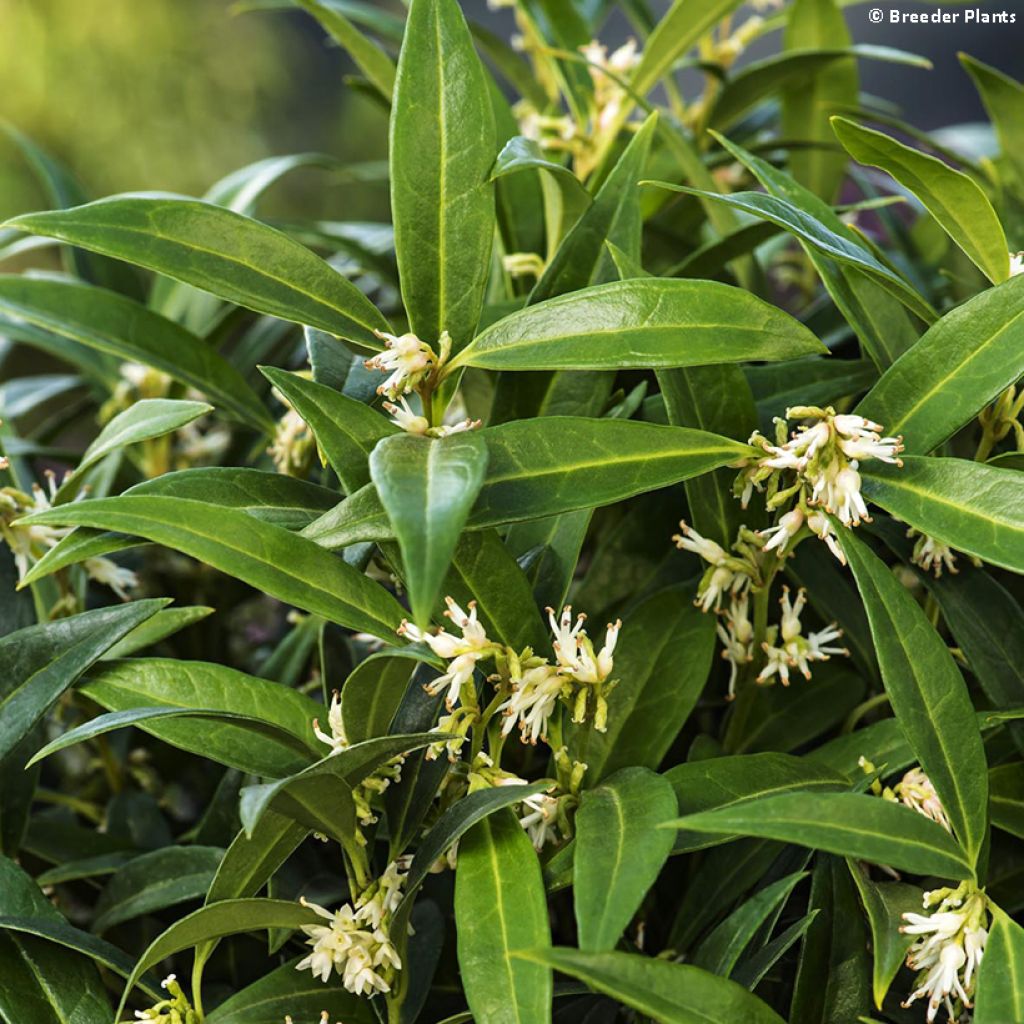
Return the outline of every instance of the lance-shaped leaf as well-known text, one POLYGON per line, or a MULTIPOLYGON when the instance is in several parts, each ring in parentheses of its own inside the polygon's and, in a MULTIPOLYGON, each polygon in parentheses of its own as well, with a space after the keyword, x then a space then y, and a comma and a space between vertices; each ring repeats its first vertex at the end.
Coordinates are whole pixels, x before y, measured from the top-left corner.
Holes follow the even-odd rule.
POLYGON ((368 458, 377 442, 397 432, 397 428, 380 413, 332 388, 293 373, 270 367, 262 367, 261 371, 291 404, 314 433, 320 450, 349 494, 370 481, 368 458))
MULTIPOLYGON (((748 456, 752 450, 743 444, 702 431, 622 420, 569 417, 547 417, 508 423, 481 431, 490 452, 486 476, 466 527, 478 529, 604 505, 676 483, 748 456)), ((394 536, 375 488, 365 487, 306 529, 304 535, 328 547, 343 546, 361 540, 386 540, 394 536)))
POLYGON ((546 301, 507 316, 482 332, 448 365, 453 368, 463 365, 505 370, 565 369, 582 370, 692 366, 758 360, 777 360, 827 351, 808 329, 784 312, 741 289, 717 282, 682 279, 634 279, 595 286, 546 301))
POLYGON ((606 995, 663 1024, 778 1024, 783 1024, 782 1019, 762 1001, 738 984, 689 964, 682 964, 663 959, 622 952, 589 953, 569 948, 555 948, 524 951, 517 954, 524 959, 543 964, 583 982, 592 990, 606 995))
POLYGON ((160 599, 140 601, 117 607, 99 609, 13 632, 0 640, 0 659, 6 668, 0 687, 0 760, 12 751, 64 692, 112 646, 170 602, 160 599))
POLYGON ((781 841, 884 864, 913 873, 960 879, 973 873, 971 863, 959 845, 941 826, 900 804, 872 796, 853 793, 806 792, 776 794, 686 816, 670 823, 670 827, 699 832, 750 836, 781 841))
POLYGON ((937 158, 920 152, 880 132, 864 127, 844 118, 834 117, 831 125, 844 148, 860 163, 884 170, 913 193, 974 264, 996 285, 1009 277, 1009 255, 1005 232, 991 204, 979 185, 967 175, 952 168, 937 158))
POLYGON ((118 196, 64 211, 26 214, 8 223, 20 230, 59 239, 142 266, 188 284, 255 311, 324 330, 374 348, 380 347, 372 331, 388 329, 387 321, 353 284, 311 251, 283 233, 240 214, 209 203, 173 197, 118 196))
POLYGON ((401 607, 388 592, 339 558, 324 559, 322 547, 282 528, 258 520, 235 509, 224 508, 185 498, 124 495, 55 507, 32 517, 33 522, 83 526, 140 536, 196 558, 290 604, 346 626, 390 639, 401 619, 401 607))
POLYGON ((675 795, 671 782, 647 769, 637 767, 623 769, 583 795, 577 814, 574 861, 574 905, 581 950, 599 952, 613 949, 669 856, 673 843, 672 833, 657 826, 678 811, 675 795))
POLYGON ((413 332, 431 345, 448 330, 456 349, 465 345, 474 332, 482 306, 495 222, 493 187, 488 179, 498 149, 487 79, 457 0, 413 0, 409 10, 395 88, 390 130, 390 174, 396 250, 404 302, 413 332))
POLYGON ((117 293, 71 281, 0 275, 0 312, 123 360, 140 362, 200 391, 235 419, 266 430, 272 425, 269 415, 242 375, 210 346, 174 322, 117 293))
POLYGON ((739 192, 725 194, 659 181, 650 184, 673 191, 698 196, 730 207, 780 226, 826 258, 868 274, 909 309, 928 322, 937 318, 934 310, 900 275, 880 261, 868 247, 846 231, 838 231, 789 199, 768 193, 756 192, 739 192))
MULTIPOLYGON (((930 778, 973 870, 987 832, 987 764, 976 717, 965 683, 947 647, 915 599, 886 566, 851 530, 839 528, 841 542, 867 610, 882 676, 893 710, 924 771, 930 778)), ((867 857, 899 868, 895 861, 879 857, 867 857)), ((851 848, 834 852, 860 856, 851 848)))
POLYGON ((370 456, 370 473, 401 549, 405 578, 414 619, 421 626, 428 625, 460 535, 483 482, 488 459, 487 444, 478 432, 470 431, 435 439, 403 433, 381 441, 370 456))
POLYGON ((994 127, 1003 155, 1016 171, 1020 185, 1024 185, 1024 154, 1021 147, 1024 142, 1024 85, 995 68, 962 53, 958 58, 973 80, 994 127))
POLYGON ((976 416, 978 412, 1024 374, 1024 275, 981 293, 950 312, 927 331, 918 342, 891 365, 858 406, 857 412, 884 425, 887 433, 903 434, 907 452, 926 455, 976 416))
POLYGON ((146 949, 129 978, 115 1018, 121 1020, 128 997, 143 974, 156 964, 177 952, 194 947, 208 940, 221 938, 230 935, 271 928, 282 928, 294 930, 321 920, 314 911, 295 901, 266 899, 237 899, 218 902, 204 907, 178 920, 153 941, 146 949))
POLYGON ((873 462, 862 466, 864 494, 872 501, 921 532, 940 539, 954 548, 1016 572, 1024 572, 1024 476, 1019 472, 960 459, 908 457, 901 468, 873 462))
POLYGON ((997 906, 993 911, 993 923, 986 945, 977 983, 976 1004, 972 1020, 976 1024, 997 1024, 1024 1019, 1024 976, 1021 969, 1024 962, 1024 929, 997 906))
POLYGON ((454 904, 458 938, 458 961, 466 998, 475 1019, 483 1024, 518 1024, 527 1021, 543 1024, 551 1019, 552 973, 549 967, 512 957, 515 950, 547 945, 551 939, 548 912, 537 854, 519 822, 506 808, 475 824, 461 840, 456 871, 454 904))
POLYGON ((418 665, 423 663, 424 654, 417 649, 399 648, 392 651, 379 652, 361 661, 345 680, 342 691, 341 712, 346 738, 353 744, 386 735, 409 685, 411 677, 418 665))
POLYGON ((212 407, 201 402, 160 399, 141 399, 114 417, 87 448, 74 471, 64 478, 54 502, 65 501, 79 491, 84 474, 102 459, 121 448, 165 435, 178 429, 212 411, 212 407))

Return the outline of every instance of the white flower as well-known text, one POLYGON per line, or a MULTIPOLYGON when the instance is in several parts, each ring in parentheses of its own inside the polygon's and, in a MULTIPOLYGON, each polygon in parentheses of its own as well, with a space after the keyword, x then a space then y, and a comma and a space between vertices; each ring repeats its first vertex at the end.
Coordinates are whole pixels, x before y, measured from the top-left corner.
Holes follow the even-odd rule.
POLYGON ((558 664, 565 674, 583 684, 597 684, 605 682, 613 670, 613 655, 621 625, 621 619, 607 625, 605 643, 600 652, 595 655, 593 646, 583 626, 586 616, 581 613, 577 618, 575 626, 572 625, 571 607, 567 606, 563 609, 560 619, 556 621, 553 609, 548 608, 549 622, 555 638, 553 646, 558 664))
POLYGON ((330 755, 335 755, 347 749, 349 745, 346 735, 341 712, 341 698, 339 693, 334 691, 328 713, 328 723, 331 731, 329 735, 322 731, 317 719, 313 719, 313 730, 316 737, 331 748, 330 755))
POLYGON ((541 793, 526 798, 523 802, 524 814, 519 820, 522 827, 526 830, 535 849, 540 852, 548 842, 558 842, 558 835, 556 831, 559 801, 557 797, 541 793))
POLYGON ((729 610, 725 615, 726 626, 719 621, 716 625, 716 630, 723 645, 721 655, 730 665, 730 677, 728 687, 727 700, 733 700, 740 667, 750 662, 753 658, 752 643, 754 630, 748 614, 748 597, 745 593, 743 597, 732 599, 729 610))
POLYGON ((436 354, 432 348, 412 333, 397 336, 375 330, 376 336, 385 342, 385 349, 365 362, 365 366, 391 375, 377 389, 378 393, 386 395, 393 401, 403 394, 410 392, 443 363, 451 348, 451 340, 447 332, 443 333, 439 341, 440 354, 436 354))
POLYGON ((389 402, 383 402, 383 407, 392 417, 393 423, 404 431, 418 435, 425 435, 429 428, 429 421, 424 417, 415 413, 409 405, 406 396, 402 395, 398 398, 399 406, 389 402))
POLYGON ((803 526, 805 517, 803 510, 799 508, 795 508, 781 517, 778 524, 761 532, 760 537, 768 541, 763 548, 765 552, 778 548, 780 553, 784 553, 789 542, 793 539, 803 526))
POLYGON ((136 572, 121 566, 106 557, 94 557, 84 561, 83 565, 89 577, 100 584, 108 586, 119 597, 123 600, 130 599, 127 591, 136 587, 139 581, 136 572))
POLYGON ((832 554, 839 560, 841 564, 846 565, 846 558, 837 538, 832 524, 826 515, 814 511, 807 517, 807 526, 818 538, 825 542, 832 554))
MULTIPOLYGON (((277 423, 272 441, 267 450, 278 472, 290 476, 301 476, 306 472, 311 454, 315 448, 315 439, 306 422, 289 404, 287 410, 277 423)), ((277 395, 284 402, 283 396, 277 395)))
POLYGON ((902 1005, 907 1008, 918 999, 928 998, 927 1021, 933 1023, 940 1007, 944 1005, 950 1022, 955 1021, 958 1015, 954 1000, 964 1007, 970 1007, 978 967, 982 959, 987 938, 987 896, 971 882, 965 882, 955 889, 946 888, 924 894, 925 910, 938 905, 931 914, 904 913, 901 932, 918 937, 908 952, 907 965, 918 972, 917 987, 902 1005))
POLYGON ((902 779, 893 789, 893 793, 904 805, 936 822, 948 831, 952 830, 942 804, 929 777, 919 767, 907 771, 902 779))
POLYGON ((855 461, 840 470, 830 482, 824 501, 826 510, 836 515, 845 526, 857 526, 862 521, 870 521, 870 517, 861 493, 861 480, 855 461))
POLYGON ((1010 254, 1010 277, 1024 274, 1024 252, 1019 252, 1015 254, 1010 254))
POLYGON ((949 545, 933 537, 910 528, 907 534, 908 538, 917 537, 911 557, 911 561, 926 571, 933 571, 936 578, 941 577, 944 568, 953 574, 957 573, 955 552, 949 545))
POLYGON ((521 732, 521 738, 524 743, 536 744, 539 739, 546 740, 548 722, 566 685, 564 678, 556 667, 548 664, 542 664, 523 672, 521 680, 513 683, 513 691, 497 710, 506 716, 502 728, 503 735, 508 735, 517 722, 521 732))
POLYGON ((834 624, 804 637, 802 633, 801 615, 806 603, 806 593, 802 588, 798 591, 795 601, 790 602, 789 587, 784 587, 780 602, 782 614, 779 626, 769 629, 769 639, 762 644, 766 657, 766 664, 757 677, 757 682, 765 682, 777 674, 783 685, 789 685, 789 668, 797 668, 807 680, 812 676, 810 665, 815 662, 828 660, 833 654, 848 655, 848 649, 830 646, 831 642, 842 636, 842 631, 834 624))
POLYGON ((676 543, 677 548, 695 553, 712 566, 719 566, 729 558, 726 551, 716 542, 703 536, 685 522, 681 520, 680 525, 683 534, 673 536, 672 540, 676 543))

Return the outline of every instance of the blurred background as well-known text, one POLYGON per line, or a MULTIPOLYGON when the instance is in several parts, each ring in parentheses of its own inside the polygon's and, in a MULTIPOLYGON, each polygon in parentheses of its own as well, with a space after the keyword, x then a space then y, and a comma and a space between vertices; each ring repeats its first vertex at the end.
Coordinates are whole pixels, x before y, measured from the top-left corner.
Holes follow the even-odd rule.
MULTIPOLYGON (((311 18, 299 11, 259 10, 237 13, 230 0, 0 0, 0 114, 73 168, 94 197, 128 190, 163 190, 198 195, 231 170, 267 155, 317 150, 355 163, 384 157, 386 114, 374 100, 343 87, 348 64, 311 18)), ((961 48, 1019 78, 1024 74, 1024 0, 981 0, 981 10, 1017 10, 1018 25, 894 26, 869 22, 870 7, 933 12, 935 4, 874 0, 845 10, 856 41, 897 47, 928 56, 936 66, 932 73, 876 61, 862 61, 863 90, 898 103, 909 121, 925 129, 968 123, 982 114, 976 95, 954 56, 961 48)), ((356 209, 361 220, 386 217, 386 187, 334 180, 323 171, 307 170, 291 175, 269 195, 263 212, 338 218, 356 209)), ((27 168, 8 140, 0 135, 0 217, 45 204, 27 168)), ((485 0, 464 0, 465 13, 506 37, 512 34, 511 12, 490 10, 485 0)), ((601 37, 610 44, 631 34, 625 18, 613 16, 601 37)), ((747 61, 776 51, 778 35, 759 40, 743 58, 747 61)), ((379 8, 401 11, 401 0, 378 0, 379 8)), ((666 9, 669 0, 652 0, 652 9, 666 9)))

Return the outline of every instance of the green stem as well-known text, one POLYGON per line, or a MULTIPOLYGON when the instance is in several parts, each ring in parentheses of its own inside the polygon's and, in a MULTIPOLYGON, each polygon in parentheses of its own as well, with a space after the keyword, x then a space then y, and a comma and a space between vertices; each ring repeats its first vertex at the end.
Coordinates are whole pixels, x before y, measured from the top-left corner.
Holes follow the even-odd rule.
POLYGON ((205 1020, 202 1001, 202 978, 205 965, 205 959, 197 955, 194 961, 193 966, 191 984, 192 1005, 199 1022, 205 1020))

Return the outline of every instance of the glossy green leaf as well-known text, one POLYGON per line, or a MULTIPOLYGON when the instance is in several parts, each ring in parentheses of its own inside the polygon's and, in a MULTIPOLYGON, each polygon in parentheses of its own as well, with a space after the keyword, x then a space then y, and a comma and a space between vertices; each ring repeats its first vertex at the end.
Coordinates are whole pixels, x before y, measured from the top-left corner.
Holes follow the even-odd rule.
POLYGON ((388 329, 387 321, 355 286, 309 250, 282 233, 245 216, 209 203, 172 197, 121 196, 59 212, 26 214, 8 223, 20 230, 52 237, 137 264, 259 312, 320 329, 375 348, 380 346, 372 331, 388 329))
POLYGON ((883 424, 887 433, 903 434, 907 452, 925 455, 955 433, 1024 373, 1024 277, 1017 277, 999 287, 984 291, 947 314, 891 366, 858 406, 856 411, 883 424))
POLYGON ((986 835, 987 777, 985 754, 967 688, 946 646, 914 598, 874 553, 848 530, 840 530, 840 539, 867 610, 883 680, 893 709, 921 765, 933 783, 971 866, 975 863, 986 835))
POLYGON ((102 656, 101 662, 130 657, 193 625, 213 614, 214 609, 203 606, 188 606, 179 608, 165 608, 133 630, 111 648, 102 656))
POLYGON ((959 54, 960 62, 972 78, 991 120, 1004 155, 1016 172, 1019 185, 1024 186, 1024 155, 1020 149, 1024 138, 1024 85, 1000 71, 966 54, 959 54))
POLYGON ((119 607, 97 609, 68 618, 26 628, 9 634, 0 641, 0 659, 6 668, 0 690, 0 759, 9 755, 67 689, 114 644, 168 603, 164 600, 146 600, 119 607))
MULTIPOLYGON (((745 801, 793 791, 843 791, 849 787, 848 780, 839 773, 820 766, 809 760, 779 753, 766 752, 743 755, 718 757, 702 761, 691 761, 670 768, 664 775, 675 791, 680 815, 688 815, 716 808, 731 807, 745 801)), ((674 849, 675 853, 692 851, 724 841, 721 837, 712 837, 704 833, 688 833, 683 830, 676 834, 674 849)))
POLYGON ((1019 762, 997 766, 990 771, 989 780, 990 817, 993 825, 1019 838, 1024 838, 1024 766, 1019 762))
MULTIPOLYGON (((555 417, 513 422, 482 430, 490 455, 485 480, 466 527, 478 530, 504 523, 530 520, 610 503, 675 483, 742 458, 750 452, 746 445, 700 431, 629 421, 555 417)), ((376 490, 365 487, 305 530, 304 535, 327 547, 341 547, 358 541, 390 539, 392 532, 376 490)))
POLYGON ((753 954, 739 964, 732 974, 732 979, 753 991, 769 972, 796 943, 802 939, 818 916, 818 910, 814 909, 800 918, 753 954))
POLYGON ((1002 1024, 1024 1018, 1024 975, 1021 968, 1024 963, 1024 929, 999 908, 993 908, 993 921, 978 976, 976 1002, 972 1020, 976 1024, 1002 1024))
MULTIPOLYGON (((700 697, 710 671, 715 642, 713 619, 694 606, 692 587, 674 587, 655 594, 628 615, 615 649, 615 677, 620 681, 608 696, 607 732, 583 729, 570 745, 573 757, 588 764, 588 780, 592 782, 624 767, 639 765, 655 769, 671 746, 700 697)), ((591 628, 595 643, 601 636, 600 628, 591 628)))
POLYGON ((832 121, 833 130, 846 149, 859 163, 883 169, 912 192, 977 267, 996 285, 1009 277, 1008 244, 1001 224, 985 193, 971 177, 950 167, 938 158, 920 152, 880 132, 864 127, 844 118, 834 117, 832 121))
POLYGON ((241 374, 213 349, 179 325, 118 294, 71 281, 0 275, 0 311, 104 353, 150 366, 199 391, 234 418, 267 431, 271 424, 268 414, 241 374))
POLYGON ((404 572, 414 619, 422 627, 428 624, 462 529, 484 481, 488 460, 488 446, 481 433, 470 431, 443 438, 429 438, 403 433, 381 441, 370 456, 370 474, 402 552, 404 572))
POLYGON ((481 333, 451 364, 506 370, 566 369, 573 370, 690 366, 742 361, 781 359, 825 351, 820 342, 795 319, 751 294, 728 285, 710 281, 635 279, 592 287, 534 305, 506 317, 481 333))
POLYGON ((368 458, 377 442, 397 432, 397 428, 386 418, 366 405, 322 384, 276 368, 264 367, 261 371, 283 395, 310 427, 325 458, 337 474, 346 492, 351 493, 370 481, 368 458))
POLYGON ((592 203, 583 213, 553 254, 530 296, 530 305, 616 279, 611 260, 605 248, 606 241, 614 242, 639 261, 642 223, 639 194, 637 184, 644 174, 657 121, 657 115, 651 115, 633 138, 597 192, 592 203))
POLYGON ((315 912, 294 901, 263 899, 238 899, 219 902, 202 908, 178 920, 153 941, 144 952, 127 983, 116 1017, 120 1021, 127 1000, 139 978, 152 967, 175 953, 198 945, 207 940, 273 927, 294 930, 319 920, 315 912))
POLYGON ((525 832, 512 813, 504 809, 476 823, 460 841, 456 874, 454 899, 460 973, 468 1005, 479 1024, 519 1024, 526 1021, 542 1024, 551 1019, 552 971, 544 965, 513 958, 513 951, 549 944, 550 927, 538 858, 525 832))
POLYGON ((796 886, 807 877, 807 872, 796 872, 766 886, 743 903, 712 931, 694 953, 692 962, 696 966, 725 977, 730 976, 743 952, 753 940, 763 925, 780 911, 796 886))
POLYGON ((906 280, 879 260, 869 249, 846 229, 838 231, 789 199, 763 192, 737 192, 725 194, 659 181, 648 183, 668 190, 702 197, 780 226, 826 258, 868 274, 917 315, 929 322, 935 319, 934 311, 906 280))
POLYGON ((580 950, 602 953, 615 947, 647 892, 654 883, 672 849, 673 839, 671 832, 658 828, 659 824, 678 811, 672 783, 647 769, 635 767, 621 770, 584 794, 575 820, 574 904, 580 950))
POLYGON ((224 853, 223 849, 200 846, 186 846, 156 850, 133 859, 111 878, 96 904, 93 929, 98 935, 127 920, 204 896, 224 853))
POLYGON ((395 89, 390 132, 391 203, 395 225, 395 241, 403 298, 413 332, 433 346, 444 330, 450 332, 456 350, 466 344, 474 332, 482 306, 495 222, 493 188, 488 179, 498 148, 486 78, 457 0, 413 0, 408 16, 395 89))
POLYGON ((915 887, 901 882, 873 882, 858 863, 847 861, 850 872, 857 887, 871 929, 873 952, 873 969, 872 988, 876 1008, 881 1009, 883 1001, 896 975, 905 962, 907 953, 915 937, 901 932, 902 915, 907 912, 922 913, 922 892, 915 887))
POLYGON ((422 660, 417 654, 401 648, 391 652, 380 652, 372 655, 359 664, 345 680, 342 692, 341 712, 348 741, 353 744, 386 735, 415 669, 422 660))
POLYGON ((131 724, 164 741, 243 771, 275 777, 297 771, 312 760, 319 745, 312 734, 312 720, 322 708, 306 696, 288 688, 223 666, 199 661, 147 658, 106 664, 81 688, 89 697, 110 711, 126 713, 140 709, 167 708, 182 712, 199 708, 225 715, 221 718, 158 717, 138 714, 131 724), (233 722, 231 715, 242 715, 242 720, 233 722))
POLYGON ((970 861, 952 837, 939 825, 899 804, 876 797, 852 793, 780 793, 746 801, 737 805, 705 811, 678 819, 671 826, 692 831, 744 835, 778 840, 889 865, 912 873, 958 879, 971 872, 970 861))
POLYGON ((615 952, 591 953, 556 947, 525 952, 518 955, 583 981, 590 988, 630 1007, 662 1024, 755 1024, 782 1024, 782 1019, 763 1002, 736 983, 693 966, 631 953, 615 952))
POLYGON ((191 499, 165 497, 124 495, 61 506, 32 516, 32 521, 91 527, 135 535, 188 554, 286 602, 343 625, 390 639, 401 618, 401 607, 387 591, 338 558, 325 559, 322 547, 282 528, 255 519, 236 509, 221 508, 191 499))
POLYGON ((913 456, 905 459, 902 468, 874 463, 863 465, 863 494, 899 519, 921 531, 944 541, 954 548, 1016 572, 1024 572, 1024 476, 1013 470, 1001 469, 965 460, 913 456))

